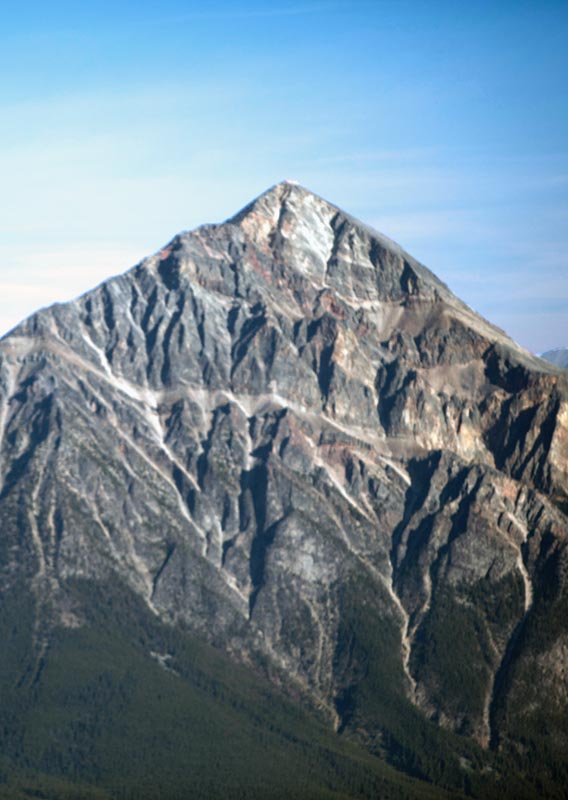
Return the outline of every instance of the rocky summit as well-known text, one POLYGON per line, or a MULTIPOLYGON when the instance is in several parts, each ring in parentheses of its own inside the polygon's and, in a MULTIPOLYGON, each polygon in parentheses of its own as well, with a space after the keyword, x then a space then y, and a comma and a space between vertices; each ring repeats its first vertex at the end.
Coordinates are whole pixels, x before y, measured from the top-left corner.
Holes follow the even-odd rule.
MULTIPOLYGON (((5 652, 2 689, 3 769, 15 793, 25 774, 42 775, 48 797, 68 796, 49 781, 82 781, 101 797, 143 796, 135 777, 120 793, 104 747, 97 725, 102 709, 124 701, 142 669, 173 692, 199 684, 174 643, 182 639, 206 650, 219 673, 239 675, 306 715, 351 764, 356 751, 360 772, 386 761, 414 778, 380 797, 479 796, 561 797, 568 778, 568 378, 566 372, 528 353, 453 295, 445 285, 395 243, 295 183, 281 182, 227 221, 179 234, 162 250, 78 299, 39 311, 0 340, 0 578, 5 652), (46 710, 55 692, 74 719, 50 711, 51 737, 37 744, 46 710), (131 682, 116 677, 121 657, 108 655, 131 637, 131 682)), ((377 783, 347 782, 347 766, 297 797, 379 797, 377 783)), ((210 798, 228 790, 212 757, 204 754, 210 798)), ((178 783, 147 796, 179 797, 192 778, 181 770, 178 783)), ((276 787, 252 782, 243 797, 275 797, 276 787)), ((274 734, 269 716, 255 728, 257 743, 274 734)), ((116 720, 107 725, 121 748, 129 737, 116 720)), ((156 703, 152 725, 160 730, 163 705, 156 703)), ((207 722, 177 724, 207 733, 207 722)))

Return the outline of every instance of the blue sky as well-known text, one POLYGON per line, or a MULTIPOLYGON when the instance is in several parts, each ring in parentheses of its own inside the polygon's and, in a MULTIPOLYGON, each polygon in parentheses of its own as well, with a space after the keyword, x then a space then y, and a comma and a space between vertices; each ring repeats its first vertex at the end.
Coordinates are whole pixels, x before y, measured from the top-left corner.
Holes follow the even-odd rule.
POLYGON ((462 298, 534 352, 568 342, 568 4, 565 0, 447 2, 412 0, 363 2, 200 3, 176 1, 19 3, 3 0, 0 33, 0 332, 40 306, 76 295, 159 248, 179 230, 226 218, 271 184, 292 177, 387 234, 435 271, 462 298))

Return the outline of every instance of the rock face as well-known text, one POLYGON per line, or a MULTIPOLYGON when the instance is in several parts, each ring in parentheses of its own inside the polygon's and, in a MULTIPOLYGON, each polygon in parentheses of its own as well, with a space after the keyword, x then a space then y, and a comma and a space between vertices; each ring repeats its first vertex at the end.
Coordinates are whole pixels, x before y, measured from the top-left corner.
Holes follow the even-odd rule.
POLYGON ((548 351, 541 354, 541 358, 542 358, 556 365, 564 368, 568 368, 568 347, 561 347, 548 351))
POLYGON ((0 342, 0 449, 1 590, 24 578, 36 598, 35 648, 39 665, 55 629, 86 624, 67 588, 73 580, 117 580, 129 586, 167 624, 181 624, 244 663, 262 667, 276 683, 292 688, 335 726, 379 751, 390 746, 395 708, 407 708, 488 748, 521 751, 547 708, 555 708, 548 732, 562 753, 568 739, 565 716, 557 710, 568 694, 566 615, 568 507, 568 382, 564 372, 530 355, 460 301, 437 278, 394 243, 296 184, 284 183, 271 189, 227 222, 178 235, 163 250, 73 302, 39 311, 0 342))

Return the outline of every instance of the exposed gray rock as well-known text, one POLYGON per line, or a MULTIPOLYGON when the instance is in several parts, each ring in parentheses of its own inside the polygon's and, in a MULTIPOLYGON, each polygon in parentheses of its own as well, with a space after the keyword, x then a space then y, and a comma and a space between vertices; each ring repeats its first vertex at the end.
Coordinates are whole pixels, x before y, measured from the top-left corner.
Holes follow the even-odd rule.
POLYGON ((496 745, 509 733, 499 709, 523 686, 525 664, 538 662, 555 697, 565 698, 568 688, 563 659, 568 634, 565 628, 546 650, 525 650, 520 634, 553 570, 560 597, 566 594, 568 381, 564 372, 527 353, 456 298, 444 284, 397 245, 301 187, 287 183, 272 188, 229 221, 177 235, 164 249, 75 301, 38 312, 0 342, 1 590, 24 575, 37 598, 37 648, 40 653, 55 626, 81 624, 80 610, 68 608, 66 583, 77 578, 124 580, 166 622, 181 622, 246 663, 263 663, 274 680, 295 684, 339 727, 351 723, 371 736, 383 722, 348 702, 364 678, 363 659, 344 648, 347 602, 385 626, 385 660, 393 658, 392 680, 412 703, 444 726, 496 745), (444 621, 458 627, 460 664, 455 679, 448 680, 448 659, 433 651, 444 621))

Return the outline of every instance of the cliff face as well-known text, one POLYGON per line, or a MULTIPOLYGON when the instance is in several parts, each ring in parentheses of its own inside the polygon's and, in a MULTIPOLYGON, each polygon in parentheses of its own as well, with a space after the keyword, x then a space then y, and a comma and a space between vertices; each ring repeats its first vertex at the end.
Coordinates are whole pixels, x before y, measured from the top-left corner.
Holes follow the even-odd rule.
POLYGON ((296 184, 284 183, 271 189, 229 221, 180 234, 162 251, 75 301, 38 312, 0 342, 0 457, 1 591, 25 580, 35 598, 34 653, 39 666, 57 629, 85 626, 85 613, 68 589, 77 580, 121 582, 135 592, 160 621, 183 626, 303 697, 339 730, 353 733, 372 749, 386 748, 396 709, 413 708, 442 727, 471 737, 485 747, 516 749, 547 713, 554 740, 563 753, 568 733, 564 714, 547 712, 565 703, 568 685, 565 667, 568 479, 568 383, 565 372, 531 356, 461 302, 430 272, 392 242, 296 184))

